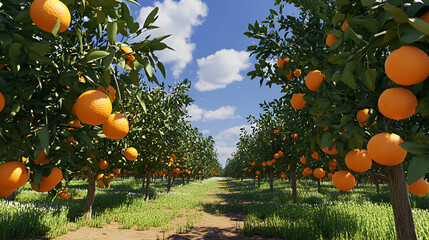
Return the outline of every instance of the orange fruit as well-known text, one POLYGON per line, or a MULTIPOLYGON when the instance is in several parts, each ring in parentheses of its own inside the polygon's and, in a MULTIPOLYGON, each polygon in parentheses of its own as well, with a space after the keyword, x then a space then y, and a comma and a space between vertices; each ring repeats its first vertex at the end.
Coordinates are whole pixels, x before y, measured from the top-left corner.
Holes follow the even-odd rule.
POLYGON ((429 56, 422 50, 416 47, 412 46, 403 46, 391 52, 387 58, 385 62, 385 71, 387 76, 393 81, 398 84, 405 85, 413 85, 421 82, 425 80, 429 75, 429 56))
POLYGON ((350 172, 343 170, 341 170, 332 175, 332 179, 334 186, 338 189, 342 191, 348 191, 352 189, 355 185, 355 178, 350 172))
POLYGON ((134 147, 130 147, 126 149, 125 154, 125 158, 128 160, 132 161, 136 159, 138 155, 138 154, 137 150, 134 147))
POLYGON ((332 178, 333 174, 331 172, 327 174, 327 177, 332 178))
POLYGON ((107 89, 107 90, 102 86, 97 87, 97 90, 107 93, 110 97, 111 98, 111 102, 113 102, 115 100, 116 90, 117 89, 114 89, 110 84, 107 89))
POLYGON ((118 174, 120 174, 121 170, 122 169, 116 168, 118 169, 114 169, 113 172, 113 173, 118 174))
POLYGON ((20 187, 26 184, 29 178, 30 174, 30 173, 26 168, 25 164, 19 161, 13 161, 5 163, 4 163, 0 165, 0 188, 11 189, 15 189, 20 187))
POLYGON ((34 0, 30 7, 30 17, 34 24, 42 30, 48 32, 52 32, 53 28, 59 19, 60 21, 60 25, 59 32, 63 32, 68 29, 71 21, 71 15, 69 10, 66 5, 62 2, 58 0, 34 0))
POLYGON ((288 81, 290 81, 292 78, 292 72, 290 68, 289 70, 289 74, 286 75, 288 81))
POLYGON ((346 20, 345 20, 342 25, 342 31, 345 32, 345 31, 349 26, 346 20))
POLYGON ((415 95, 409 90, 401 87, 391 88, 384 91, 380 96, 378 100, 378 106, 379 110, 385 117, 396 120, 400 120, 408 118, 412 116, 415 112, 417 105, 417 99, 415 95))
POLYGON ((46 154, 44 150, 43 150, 35 160, 34 158, 34 163, 37 164, 42 165, 46 164, 50 162, 50 159, 46 159, 46 154))
POLYGON ((135 60, 135 56, 132 54, 133 52, 132 48, 128 46, 123 46, 122 48, 121 46, 121 51, 125 53, 125 59, 128 61, 126 62, 130 62, 135 60))
POLYGON ((368 141, 367 148, 370 157, 377 163, 383 165, 391 166, 396 165, 403 162, 408 152, 398 145, 403 142, 402 138, 398 135, 393 133, 379 133, 374 136, 368 141))
POLYGON ((293 95, 291 99, 291 106, 295 109, 299 110, 305 107, 305 103, 306 103, 303 97, 304 97, 304 94, 300 93, 296 93, 298 94, 293 95))
POLYGON ((298 70, 295 70, 293 74, 294 74, 295 77, 299 77, 301 75, 302 71, 300 69, 296 69, 298 70))
POLYGON ((271 166, 272 165, 272 161, 268 161, 267 160, 266 165, 271 166))
POLYGON ((300 159, 300 161, 302 164, 306 164, 307 160, 305 157, 306 156, 302 156, 300 159))
POLYGON ((264 167, 268 164, 265 162, 266 161, 262 162, 262 166, 264 167))
POLYGON ((271 161, 273 165, 274 164, 276 163, 276 159, 272 159, 271 161))
POLYGON ((85 166, 83 168, 84 171, 88 171, 89 169, 89 167, 85 166))
POLYGON ((322 168, 316 168, 315 170, 314 168, 313 174, 315 177, 320 179, 324 177, 326 173, 325 172, 322 168))
POLYGON ((311 173, 313 172, 311 168, 307 167, 304 169, 304 171, 306 174, 307 175, 313 174, 311 173))
POLYGON ((294 140, 294 141, 298 139, 298 134, 293 134, 292 136, 292 140, 294 140))
POLYGON ((75 128, 69 128, 72 130, 76 130, 83 127, 80 123, 80 121, 78 120, 71 120, 73 121, 69 121, 68 124, 68 125, 73 127, 75 128))
POLYGON ((314 151, 311 155, 312 158, 316 160, 320 159, 319 158, 318 152, 316 151, 314 151))
MULTIPOLYGON (((363 126, 367 126, 366 120, 371 116, 369 113, 369 109, 362 109, 364 110, 359 110, 357 113, 356 118, 359 124, 362 124, 363 126)), ((375 121, 370 125, 372 126, 377 122, 375 121)))
POLYGON ((307 75, 305 79, 305 83, 308 88, 313 91, 318 91, 322 82, 324 81, 325 75, 321 73, 322 72, 318 70, 314 70, 307 74, 307 75))
POLYGON ((108 161, 104 160, 101 160, 99 164, 99 168, 103 170, 104 169, 106 169, 109 165, 108 161))
POLYGON ((336 146, 335 144, 334 147, 330 150, 329 151, 329 147, 324 147, 326 148, 322 149, 322 151, 330 155, 334 155, 338 153, 338 149, 337 151, 336 146))
POLYGON ((123 115, 118 113, 114 113, 110 115, 110 117, 103 123, 102 128, 104 135, 108 138, 117 140, 123 138, 128 134, 129 130, 129 124, 127 118, 123 115))
POLYGON ((286 178, 286 174, 282 173, 280 174, 282 175, 280 175, 282 179, 285 179, 286 178))
POLYGON ((104 177, 104 174, 98 174, 97 176, 97 180, 98 180, 104 177))
POLYGON ((429 11, 425 13, 425 14, 420 17, 420 19, 428 23, 429 23, 429 11))
POLYGON ((10 189, 8 188, 4 188, 0 187, 0 198, 5 197, 6 197, 12 194, 15 190, 14 188, 10 189))
POLYGON ((347 167, 353 171, 358 172, 364 172, 370 169, 372 165, 372 160, 368 152, 364 149, 360 150, 359 149, 355 149, 348 152, 345 157, 345 162, 347 167))
POLYGON ((286 57, 285 59, 282 59, 280 56, 277 60, 277 64, 279 68, 283 68, 285 61, 286 63, 289 62, 290 59, 286 57))
POLYGON ((337 162, 336 159, 331 159, 329 162, 329 166, 333 167, 337 166, 337 162))
POLYGON ((5 105, 5 99, 2 93, 0 91, 0 113, 2 111, 5 105))
POLYGON ((101 188, 105 187, 105 185, 103 181, 102 180, 98 180, 97 182, 97 186, 101 188))
POLYGON ((253 162, 250 164, 253 166, 255 166, 255 163, 253 162))
POLYGON ((278 151, 279 158, 280 157, 281 157, 285 154, 281 151, 278 151))
POLYGON ((278 153, 275 153, 274 156, 275 159, 278 159, 280 157, 278 153))
POLYGON ((109 98, 106 94, 101 91, 97 90, 89 90, 80 95, 76 101, 75 106, 76 114, 80 121, 87 124, 92 125, 98 125, 102 124, 110 117, 112 110, 112 104, 109 98))
POLYGON ((333 34, 328 34, 326 38, 326 45, 327 43, 328 47, 331 47, 332 44, 340 38, 333 34))
POLYGON ((55 167, 51 169, 51 173, 46 177, 44 176, 43 175, 39 186, 35 186, 33 182, 31 182, 32 189, 38 192, 47 192, 51 190, 58 184, 62 181, 63 177, 62 171, 57 167, 55 167))
POLYGON ((260 171, 259 170, 255 172, 257 173, 255 174, 260 175, 260 171))
POLYGON ((422 178, 417 181, 409 185, 408 184, 408 188, 409 192, 410 192, 416 195, 424 195, 428 193, 429 191, 429 183, 425 180, 422 178))

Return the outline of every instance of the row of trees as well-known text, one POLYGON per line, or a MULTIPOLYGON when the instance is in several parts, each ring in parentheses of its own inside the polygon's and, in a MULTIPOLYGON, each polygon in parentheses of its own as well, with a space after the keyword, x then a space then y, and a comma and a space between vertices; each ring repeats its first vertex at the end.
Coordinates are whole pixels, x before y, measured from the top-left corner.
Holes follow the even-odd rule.
POLYGON ((249 25, 249 31, 244 34, 259 42, 247 48, 259 61, 248 75, 252 78, 259 78, 261 83, 281 85, 285 97, 263 105, 265 112, 256 120, 251 120, 256 124, 254 132, 242 134, 238 150, 228 164, 226 168, 230 174, 242 174, 245 170, 253 172, 252 162, 255 162, 255 170, 262 168, 262 163, 272 159, 275 152, 281 151, 285 154, 265 171, 288 172, 294 180, 297 170, 306 166, 321 168, 326 172, 333 171, 334 185, 340 189, 349 182, 354 183, 354 172, 378 179, 388 183, 398 239, 417 239, 407 188, 408 181, 410 191, 424 193, 429 190, 429 183, 423 178, 429 171, 429 124, 428 117, 429 84, 426 79, 429 75, 428 39, 429 25, 426 14, 429 6, 428 1, 402 1, 398 0, 380 1, 365 1, 334 0, 314 1, 278 0, 274 3, 279 7, 270 11, 270 15, 262 22, 249 25), (298 16, 287 16, 282 12, 289 3, 300 9, 298 16), (354 150, 361 160, 357 169, 347 160, 352 155, 354 150), (374 161, 365 169, 360 167, 368 156, 374 161), (336 178, 336 169, 351 171, 351 173, 340 171, 336 178), (342 179, 341 184, 335 184, 336 180, 342 179))

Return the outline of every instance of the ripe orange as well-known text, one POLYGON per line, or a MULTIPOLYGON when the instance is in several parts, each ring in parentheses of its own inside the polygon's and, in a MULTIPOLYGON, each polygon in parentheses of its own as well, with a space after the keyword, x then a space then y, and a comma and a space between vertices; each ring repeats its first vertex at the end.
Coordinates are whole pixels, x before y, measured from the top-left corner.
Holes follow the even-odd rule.
POLYGON ((34 190, 38 192, 47 192, 51 190, 58 184, 62 181, 63 177, 62 171, 57 167, 55 167, 51 169, 51 173, 46 177, 44 176, 43 175, 39 186, 35 186, 33 182, 31 182, 31 185, 34 190))
POLYGON ((336 159, 331 159, 329 162, 329 166, 333 167, 337 166, 337 162, 336 159))
POLYGON ((416 195, 424 195, 428 193, 429 191, 429 183, 425 180, 422 178, 417 181, 409 185, 408 184, 408 188, 409 192, 410 192, 416 195))
POLYGON ((366 150, 365 149, 359 150, 360 149, 356 149, 349 151, 345 157, 345 162, 347 167, 353 171, 358 172, 364 172, 370 169, 372 165, 372 160, 370 156, 366 150))
POLYGON ((11 189, 15 189, 25 185, 29 178, 30 174, 30 173, 26 168, 25 164, 19 161, 12 161, 0 165, 0 188, 11 189))
POLYGON ((266 161, 262 162, 262 166, 264 167, 268 164, 265 162, 266 161))
POLYGON ((404 160, 408 152, 398 145, 403 142, 402 138, 398 135, 393 133, 379 133, 372 137, 369 141, 367 145, 367 150, 370 156, 373 160, 379 164, 384 165, 391 166, 396 165, 404 161, 404 160))
POLYGON ((313 174, 315 177, 320 179, 324 177, 326 173, 325 172, 322 168, 316 168, 313 172, 313 174))
POLYGON ((280 157, 278 153, 275 153, 274 156, 275 159, 278 159, 280 157))
POLYGON ((272 165, 272 161, 268 161, 267 160, 266 165, 271 166, 272 165))
POLYGON ((332 44, 340 38, 333 34, 328 34, 326 38, 326 45, 327 43, 328 47, 331 47, 332 44))
POLYGON ((306 164, 307 160, 305 157, 306 156, 302 156, 300 159, 300 161, 302 164, 306 164))
POLYGON ((326 148, 322 149, 322 151, 330 155, 334 155, 338 153, 338 149, 337 151, 336 146, 335 144, 334 147, 330 150, 329 151, 329 147, 324 147, 326 148))
POLYGON ((272 159, 271 161, 273 165, 274 164, 276 163, 276 159, 272 159))
POLYGON ((259 170, 255 172, 257 173, 255 174, 260 175, 260 171, 259 170))
POLYGON ((345 32, 345 31, 349 26, 346 20, 345 20, 342 25, 342 31, 345 32))
POLYGON ((342 191, 348 191, 352 189, 355 185, 355 178, 350 172, 343 170, 341 170, 332 175, 332 179, 334 186, 338 189, 342 191))
POLYGON ((295 109, 299 110, 305 107, 305 103, 306 103, 303 97, 304 97, 304 94, 300 93, 296 93, 298 94, 293 95, 291 99, 291 106, 295 109))
POLYGON ((114 169, 113 172, 114 173, 119 175, 121 171, 121 169, 117 168, 118 169, 114 169))
POLYGON ((288 81, 290 81, 292 78, 292 72, 290 68, 289 70, 289 74, 286 75, 288 81))
POLYGON ((50 162, 50 159, 46 159, 46 154, 44 150, 43 150, 35 160, 34 158, 34 163, 37 164, 42 165, 46 164, 50 162))
POLYGON ((106 169, 109 165, 108 161, 104 160, 101 160, 99 164, 99 168, 103 170, 104 169, 106 169))
POLYGON ((285 154, 281 151, 278 151, 279 158, 280 157, 281 157, 285 154))
POLYGON ((429 23, 429 11, 425 13, 425 14, 420 17, 420 19, 428 23, 429 23))
POLYGON ((292 140, 294 140, 294 141, 298 139, 298 134, 293 134, 292 136, 292 140))
POLYGON ((416 47, 412 46, 403 46, 398 49, 393 51, 392 51, 385 61, 385 71, 387 76, 393 81, 398 84, 405 85, 413 85, 421 82, 425 80, 429 75, 429 56, 422 50, 416 47))
MULTIPOLYGON (((362 109, 364 110, 359 110, 357 113, 356 118, 359 124, 362 124, 363 126, 367 126, 366 120, 371 116, 369 113, 369 109, 362 109)), ((375 121, 370 125, 372 126, 377 122, 375 121)))
POLYGON ((318 152, 316 151, 314 151, 311 155, 312 158, 316 160, 320 159, 319 158, 318 152))
POLYGON ((314 70, 307 74, 307 75, 305 79, 305 83, 308 88, 313 91, 318 91, 322 82, 324 81, 325 75, 321 73, 322 72, 318 70, 314 70))
POLYGON ((80 95, 77 100, 75 106, 76 114, 80 121, 87 124, 92 125, 99 125, 104 123, 108 119, 111 114, 112 110, 112 104, 109 98, 106 94, 101 91, 97 90, 89 90, 80 95))
POLYGON ((327 177, 332 178, 333 174, 331 172, 327 174, 327 177))
POLYGON ((378 106, 379 110, 385 117, 396 120, 400 120, 408 118, 412 116, 415 112, 417 105, 417 99, 415 95, 409 90, 401 87, 391 88, 384 91, 380 96, 378 100, 378 106))
POLYGON ((103 123, 102 128, 104 135, 108 138, 117 140, 123 138, 128 134, 129 130, 129 124, 127 118, 123 115, 118 113, 114 113, 110 115, 110 117, 103 123))
POLYGON ((286 63, 289 62, 290 59, 286 57, 285 59, 282 59, 280 56, 277 60, 277 64, 279 68, 283 68, 285 61, 286 63))
POLYGON ((313 171, 312 170, 311 168, 307 167, 304 169, 304 171, 306 175, 307 177, 307 175, 311 175, 313 171))
POLYGON ((114 89, 110 84, 107 89, 107 90, 102 86, 97 87, 97 90, 104 92, 110 96, 111 100, 111 102, 114 102, 116 93, 116 89, 114 89))
POLYGON ((102 180, 98 180, 97 182, 97 186, 101 188, 105 187, 105 185, 103 181, 102 180))
POLYGON ((80 121, 78 120, 71 120, 73 121, 69 121, 68 124, 70 126, 75 127, 73 128, 68 128, 71 130, 76 130, 83 127, 80 123, 80 121))
POLYGON ((52 32, 54 26, 57 22, 59 18, 60 24, 59 32, 64 32, 69 27, 71 20, 71 15, 69 10, 66 5, 62 2, 58 0, 34 0, 30 7, 30 17, 34 24, 38 27, 44 31, 48 32, 52 32))
POLYGON ((128 46, 123 46, 122 48, 121 46, 121 51, 125 53, 125 59, 128 61, 126 62, 131 62, 135 60, 135 56, 132 54, 133 52, 132 48, 128 46))
POLYGON ((301 75, 302 71, 300 69, 296 69, 298 70, 294 70, 296 71, 293 73, 295 77, 299 77, 301 75))
POLYGON ((130 147, 126 149, 125 154, 125 158, 128 160, 132 161, 136 159, 138 155, 138 154, 137 150, 134 147, 130 147))
POLYGON ((5 197, 6 197, 12 194, 15 190, 14 188, 10 189, 8 188, 4 188, 0 187, 0 198, 5 197))
POLYGON ((0 113, 2 111, 5 105, 5 99, 2 93, 0 91, 0 113))
POLYGON ((285 173, 281 173, 281 175, 280 175, 282 179, 285 179, 286 178, 286 174, 285 173))

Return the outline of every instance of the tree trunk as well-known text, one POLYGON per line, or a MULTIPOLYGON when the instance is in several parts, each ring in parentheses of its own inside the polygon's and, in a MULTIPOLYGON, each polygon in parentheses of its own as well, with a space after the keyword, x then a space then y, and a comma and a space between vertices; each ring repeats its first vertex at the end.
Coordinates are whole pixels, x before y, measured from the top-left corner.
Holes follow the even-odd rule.
POLYGON ((417 237, 410 204, 409 196, 403 170, 403 163, 400 164, 386 167, 388 175, 389 183, 388 181, 389 190, 394 217, 395 221, 396 233, 398 240, 417 240, 417 237))
POLYGON ((146 183, 146 190, 145 199, 143 199, 147 202, 149 201, 150 187, 151 177, 151 173, 150 168, 146 173, 147 182, 146 183))
POLYGON ((171 188, 171 182, 172 178, 171 180, 171 175, 168 175, 167 178, 167 193, 169 193, 171 188))
POLYGON ((183 175, 182 180, 182 185, 185 185, 185 177, 183 175))
POLYGON ((292 195, 293 203, 298 203, 297 194, 297 184, 296 171, 297 167, 296 163, 293 163, 291 167, 290 174, 290 178, 292 191, 292 195))
POLYGON ((256 177, 254 177, 254 184, 253 184, 255 188, 256 184, 256 177))
POLYGON ((17 193, 17 189, 15 189, 12 194, 10 194, 7 198, 8 201, 14 201, 16 197, 17 193))
POLYGON ((187 179, 187 184, 191 183, 190 182, 190 176, 188 174, 187 179))
POLYGON ((318 193, 321 193, 321 181, 318 177, 317 181, 318 193))
POLYGON ((261 180, 259 176, 258 178, 258 188, 260 188, 261 182, 261 180))
POLYGON ((380 194, 380 190, 379 181, 378 179, 375 179, 375 182, 377 194, 380 194))
POLYGON ((274 179, 274 175, 273 170, 270 170, 269 175, 270 190, 270 192, 274 192, 273 183, 274 179))
POLYGON ((90 172, 88 178, 88 188, 86 200, 85 205, 85 210, 84 215, 86 219, 91 219, 92 217, 92 211, 94 203, 95 196, 95 192, 96 188, 95 185, 97 174, 97 173, 90 172))
POLYGON ((143 176, 143 177, 142 181, 143 179, 142 184, 142 189, 144 189, 145 188, 146 176, 143 176))

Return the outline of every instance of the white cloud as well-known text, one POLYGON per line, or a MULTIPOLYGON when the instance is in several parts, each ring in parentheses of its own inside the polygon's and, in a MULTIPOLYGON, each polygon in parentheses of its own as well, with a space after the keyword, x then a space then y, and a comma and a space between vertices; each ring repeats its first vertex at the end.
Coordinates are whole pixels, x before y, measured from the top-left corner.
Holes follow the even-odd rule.
MULTIPOLYGON (((208 6, 201 0, 182 0, 178 1, 168 0, 164 0, 163 2, 157 1, 154 2, 154 7, 146 7, 141 8, 138 18, 138 22, 142 25, 148 15, 153 9, 155 7, 159 7, 158 18, 154 25, 159 26, 159 29, 151 30, 150 33, 153 36, 158 36, 171 34, 173 35, 163 41, 176 51, 161 51, 156 53, 162 62, 173 64, 171 68, 174 77, 178 78, 188 63, 192 61, 193 57, 192 55, 195 48, 195 44, 191 42, 191 37, 193 33, 193 29, 197 26, 201 25, 208 13, 208 6)), ((144 36, 138 40, 143 40, 144 36)))
POLYGON ((219 155, 218 159, 222 166, 225 166, 227 158, 229 158, 234 151, 236 151, 236 143, 237 143, 239 139, 239 135, 241 131, 241 128, 244 128, 247 132, 251 132, 251 125, 239 125, 241 126, 237 126, 223 130, 218 134, 214 137, 217 152, 219 155))
POLYGON ((210 133, 210 130, 206 129, 207 130, 202 130, 201 133, 206 134, 210 133))
POLYGON ((203 109, 194 104, 188 108, 189 119, 188 117, 187 120, 190 121, 200 121, 200 120, 204 122, 216 120, 220 120, 231 119, 240 118, 240 116, 235 114, 236 108, 237 107, 229 106, 223 106, 215 110, 209 110, 203 109))
POLYGON ((243 77, 240 72, 247 69, 251 66, 249 55, 246 51, 241 51, 239 52, 233 49, 222 49, 214 54, 197 60, 198 65, 199 69, 197 73, 198 77, 198 80, 195 85, 196 89, 201 92, 214 90, 224 88, 229 84, 236 81, 242 81, 243 77))

